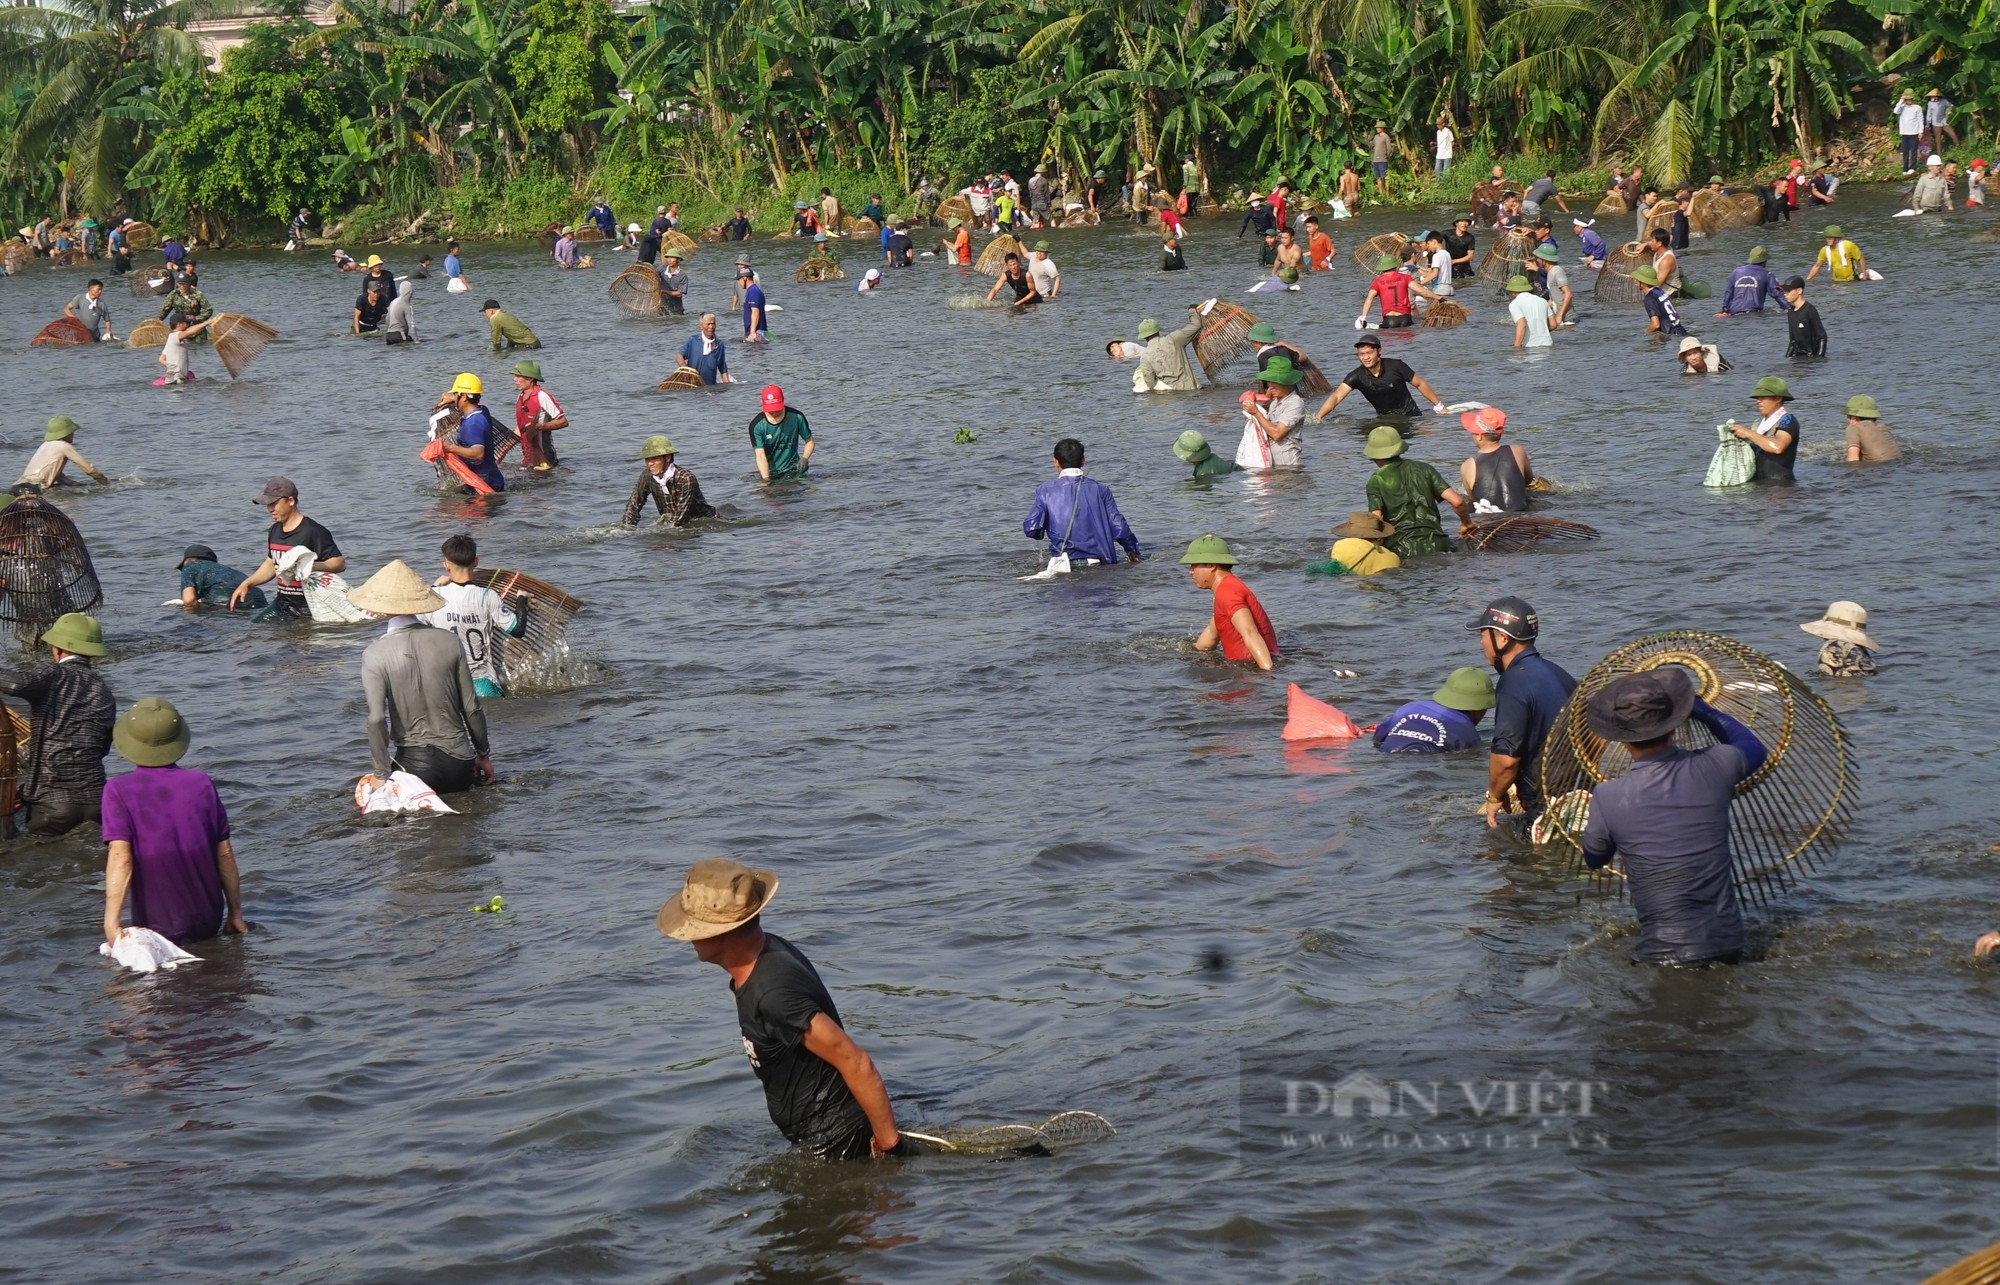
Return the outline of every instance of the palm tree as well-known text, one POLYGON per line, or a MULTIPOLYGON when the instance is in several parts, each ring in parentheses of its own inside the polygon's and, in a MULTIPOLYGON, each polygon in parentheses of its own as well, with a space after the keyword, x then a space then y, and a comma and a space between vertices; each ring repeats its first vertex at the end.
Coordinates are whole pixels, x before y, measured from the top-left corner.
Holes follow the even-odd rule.
POLYGON ((0 71, 33 71, 41 80, 31 102, 20 112, 5 149, 4 168, 9 180, 21 183, 43 162, 58 162, 67 168, 66 194, 101 215, 120 207, 129 168, 145 149, 145 113, 106 111, 141 91, 159 86, 174 70, 199 70, 205 61, 197 39, 185 29, 193 20, 242 12, 248 0, 52 0, 48 7, 0 8, 0 71))

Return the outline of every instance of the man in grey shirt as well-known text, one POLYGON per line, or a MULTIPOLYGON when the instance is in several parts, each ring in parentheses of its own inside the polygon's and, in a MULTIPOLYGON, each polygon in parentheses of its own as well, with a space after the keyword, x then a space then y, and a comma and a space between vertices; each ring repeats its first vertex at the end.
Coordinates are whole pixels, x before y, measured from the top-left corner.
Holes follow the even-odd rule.
POLYGON ((94 340, 103 341, 114 339, 108 306, 103 296, 104 288, 102 281, 94 278, 88 281, 85 291, 71 299, 65 308, 65 315, 81 322, 89 328, 94 340))
POLYGON ((1560 211, 1569 213, 1568 208, 1557 190, 1555 170, 1548 170, 1544 176, 1535 180, 1522 196, 1521 213, 1530 222, 1540 217, 1542 203, 1552 200, 1560 211))
POLYGON ((1037 169, 1027 184, 1027 195, 1030 214, 1036 226, 1045 225, 1049 220, 1051 209, 1049 180, 1047 176, 1047 165, 1037 165, 1037 169))
POLYGON ((668 315, 685 315, 684 299, 690 283, 687 274, 681 269, 682 255, 676 250, 668 250, 663 253, 663 263, 660 269, 662 310, 668 315))
POLYGON ((347 597, 354 606, 391 620, 386 633, 363 652, 362 677, 367 703, 372 775, 369 782, 388 776, 393 766, 415 775, 438 794, 460 793, 493 777, 484 711, 456 633, 425 624, 415 617, 443 609, 445 601, 400 560, 392 561, 347 597))

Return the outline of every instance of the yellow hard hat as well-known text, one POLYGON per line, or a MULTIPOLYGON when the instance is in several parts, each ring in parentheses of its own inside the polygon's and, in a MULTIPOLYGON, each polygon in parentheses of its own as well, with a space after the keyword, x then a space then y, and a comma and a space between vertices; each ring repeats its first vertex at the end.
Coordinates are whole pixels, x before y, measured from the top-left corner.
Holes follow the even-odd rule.
POLYGON ((450 391, 454 394, 483 395, 483 384, 479 377, 470 373, 461 373, 456 377, 450 391))

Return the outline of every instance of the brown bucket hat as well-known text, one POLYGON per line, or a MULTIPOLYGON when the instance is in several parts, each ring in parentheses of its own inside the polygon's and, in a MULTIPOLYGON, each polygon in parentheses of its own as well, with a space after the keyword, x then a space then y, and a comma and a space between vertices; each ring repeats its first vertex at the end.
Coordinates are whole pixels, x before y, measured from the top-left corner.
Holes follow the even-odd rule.
POLYGON ((1396 527, 1371 511, 1367 512, 1352 512, 1348 521, 1335 527, 1332 533, 1339 537, 1369 540, 1384 540, 1395 534, 1396 527))
POLYGON ((709 859, 697 862, 688 872, 682 890, 662 906, 656 920, 660 933, 679 940, 694 941, 720 936, 752 921, 769 904, 780 884, 775 872, 754 870, 727 859, 709 859))

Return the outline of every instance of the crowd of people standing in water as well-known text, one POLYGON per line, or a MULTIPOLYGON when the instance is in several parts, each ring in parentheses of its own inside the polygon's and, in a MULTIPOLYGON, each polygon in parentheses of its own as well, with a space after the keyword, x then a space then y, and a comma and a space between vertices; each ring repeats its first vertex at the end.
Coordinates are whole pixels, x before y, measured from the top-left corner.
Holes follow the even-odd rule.
MULTIPOLYGON (((1383 338, 1470 287, 1480 220, 1463 216, 1379 258, 1360 298, 1352 365, 1314 407, 1303 388, 1319 368, 1268 321, 1247 329, 1252 371, 1237 450, 1222 456, 1193 428, 1174 436, 1170 449, 1203 486, 1234 473, 1305 469, 1309 432, 1357 394, 1375 422, 1365 433, 1363 507, 1332 529, 1331 568, 1359 577, 1421 574, 1425 560, 1455 553, 1439 512, 1449 507, 1463 536, 1483 521, 1533 510, 1546 483, 1499 406, 1446 402, 1425 362, 1385 354, 1383 338), (1445 470, 1411 457, 1410 426, 1428 416, 1456 416, 1470 446, 1445 470)), ((95 820, 108 847, 104 936, 116 943, 128 922, 182 943, 247 929, 226 809, 208 776, 179 765, 193 734, 172 703, 148 697, 122 712, 94 661, 110 651, 96 619, 70 613, 40 634, 47 662, 0 673, 0 690, 28 702, 32 729, 19 789, 30 834, 58 836, 95 820), (108 781, 102 763, 113 749, 135 769, 108 781)), ((1618 679, 1594 694, 1582 713, 1594 734, 1630 747, 1633 769, 1597 788, 1582 849, 1592 867, 1622 856, 1640 925, 1635 960, 1679 967, 1741 960, 1745 934, 1730 875, 1729 798, 1771 752, 1751 730, 1703 702, 1677 669, 1618 679), (1675 747, 1675 732, 1693 719, 1716 743, 1695 752, 1675 747)), ((703 861, 658 914, 658 928, 729 972, 744 1037, 779 1128, 793 1141, 835 1157, 910 1153, 877 1070, 842 1027, 832 999, 804 955, 760 924, 779 877, 730 862, 703 861)), ((477 582, 477 544, 461 533, 444 540, 434 579, 396 559, 344 594, 347 607, 387 623, 360 661, 371 763, 364 793, 403 771, 444 796, 493 779, 495 750, 486 704, 505 695, 499 640, 522 633, 528 604, 477 582)), ((1431 696, 1404 701, 1367 732, 1380 753, 1456 753, 1487 747, 1486 825, 1522 825, 1542 811, 1539 757, 1577 681, 1539 650, 1543 622, 1529 602, 1500 595, 1468 624, 1480 663, 1454 666, 1431 696)), ((247 574, 225 565, 208 545, 188 546, 179 563, 181 604, 301 620, 317 618, 312 594, 348 567, 336 535, 303 511, 298 486, 274 476, 254 499, 270 515, 264 558, 247 574)), ((1568 208, 1549 174, 1504 199, 1490 225, 1533 229, 1534 255, 1505 285, 1515 349, 1551 349, 1607 253, 1590 220, 1575 216, 1576 253, 1566 256, 1542 207, 1568 208)), ((1047 548, 1042 580, 1149 556, 1107 485, 1088 475, 1084 442, 1059 438, 1020 529, 1047 548)), ((1189 647, 1267 672, 1282 658, 1280 633, 1222 534, 1194 535, 1178 560, 1210 608, 1189 647)), ((1791 358, 1824 356, 1827 332, 1803 291, 1823 269, 1840 286, 1874 277, 1859 248, 1832 225, 1807 272, 1778 281, 1760 245, 1730 275, 1717 320, 1784 308, 1791 358)), ((913 251, 910 223, 869 202, 881 239, 863 252, 893 271, 927 257, 967 265, 971 233, 1045 224, 1052 212, 1045 173, 1019 192, 1005 174, 971 186, 973 219, 950 219, 937 251, 913 251)), ((1686 332, 1685 225, 1677 218, 1637 269, 1648 330, 1687 375, 1714 376, 1733 369, 1718 347, 1686 332)), ((484 495, 505 491, 508 435, 497 427, 479 375, 459 373, 435 409, 455 421, 436 458, 447 487, 484 495)), ((1317 215, 1282 181, 1244 216, 1283 289, 1332 271, 1337 252, 1317 215)), ((1728 422, 1720 436, 1749 449, 1746 486, 1791 483, 1803 433, 1787 380, 1766 374, 1743 386, 1755 423, 1728 422)), ((1153 317, 1105 346, 1111 360, 1135 362, 1132 390, 1149 398, 1203 387, 1189 356, 1218 300, 1205 301, 1169 330, 1153 317)), ((661 525, 686 528, 719 512, 666 433, 638 443, 639 470, 619 521, 636 526, 650 502, 661 525)), ((808 416, 772 383, 746 427, 747 453, 765 485, 806 478, 817 446, 808 416)), ((568 417, 533 356, 512 365, 521 469, 552 474, 568 417)), ((409 303, 432 260, 403 275, 335 251, 335 267, 365 276, 350 327, 416 343, 409 303)), ((1844 680, 1876 672, 1866 609, 1843 599, 1800 627, 1820 640, 1819 672, 1844 680)), ((76 450, 77 422, 57 415, 15 489, 16 504, 33 504, 73 466, 99 484, 107 476, 76 450)), ((1076 295, 1039 239, 1024 258, 1011 254, 987 297, 1017 309, 1076 295)), ((623 244, 660 273, 662 313, 682 314, 690 285, 681 254, 660 247, 678 225, 677 207, 663 204, 649 230, 629 224, 623 244)), ((215 317, 186 248, 169 239, 160 269, 174 279, 159 314, 182 344, 215 317)), ((1859 392, 1846 401, 1846 461, 1865 465, 1899 456, 1874 396, 1859 392)), ((673 360, 708 385, 732 381, 716 313, 705 312, 673 360)), ((734 284, 746 342, 765 338, 771 309, 751 261, 738 258, 734 284)), ((528 324, 490 297, 482 305, 493 354, 541 350, 528 324)), ((829 192, 817 208, 798 203, 793 231, 821 248, 843 215, 829 192)), ((1185 269, 1181 242, 1202 212, 1186 204, 1162 218, 1163 272, 1185 269)), ((96 280, 65 309, 105 340, 115 332, 96 280)), ((1837 184, 1791 183, 1788 198, 1832 204, 1837 184)), ((442 266, 450 293, 468 289, 457 242, 442 266)), ((1613 181, 1644 212, 1649 194, 1636 170, 1613 181)), ((573 227, 557 235, 556 265, 575 268, 573 227)), ((618 232, 606 201, 585 216, 609 240, 618 232)), ((162 383, 194 378, 179 345, 162 383)), ((1114 208, 1108 187, 1095 184, 1087 209, 1114 208)), ((884 274, 871 267, 858 288, 880 289, 884 274)), ((728 238, 749 230, 740 210, 728 238)))

